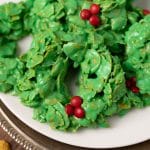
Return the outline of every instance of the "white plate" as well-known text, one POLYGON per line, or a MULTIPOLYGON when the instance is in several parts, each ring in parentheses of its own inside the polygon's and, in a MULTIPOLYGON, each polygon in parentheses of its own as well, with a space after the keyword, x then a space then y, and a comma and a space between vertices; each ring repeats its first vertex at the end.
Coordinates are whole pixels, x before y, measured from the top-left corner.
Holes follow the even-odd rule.
MULTIPOLYGON (((110 121, 111 127, 107 129, 100 128, 98 129, 85 129, 76 133, 66 133, 52 130, 48 125, 40 123, 32 119, 32 109, 29 108, 22 105, 17 97, 12 96, 5 94, 0 93, 0 97, 5 105, 8 107, 10 111, 14 113, 18 118, 30 127, 44 135, 56 140, 59 141, 69 144, 83 147, 94 148, 109 148, 120 147, 130 145, 144 141, 150 139, 150 107, 145 108, 140 110, 134 110, 130 111, 127 115, 122 118, 116 117, 111 118, 110 121)), ((20 46, 22 50, 23 51, 28 48, 29 43, 31 43, 31 38, 26 38, 20 42, 20 46)), ((143 0, 139 1, 139 6, 143 5, 145 5, 145 8, 150 8, 150 4, 148 1, 150 0, 143 0)), ((10 1, 8 0, 0 0, 0 4, 6 2, 10 1)), ((16 2, 20 0, 10 0, 16 2)))

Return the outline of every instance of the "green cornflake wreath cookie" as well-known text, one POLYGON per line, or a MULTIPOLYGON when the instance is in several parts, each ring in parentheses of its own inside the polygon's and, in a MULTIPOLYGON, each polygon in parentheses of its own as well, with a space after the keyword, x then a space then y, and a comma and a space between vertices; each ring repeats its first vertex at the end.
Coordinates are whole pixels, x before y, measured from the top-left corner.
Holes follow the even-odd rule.
POLYGON ((5 93, 10 92, 20 97, 22 103, 27 106, 34 108, 33 118, 42 122, 48 123, 52 128, 65 131, 76 131, 81 127, 109 127, 107 119, 114 115, 124 115, 131 109, 135 107, 140 108, 150 105, 150 16, 148 11, 143 11, 138 8, 133 8, 130 0, 50 0, 26 0, 19 3, 8 3, 0 6, 0 91, 5 93), (27 53, 20 56, 17 55, 17 42, 22 38, 32 33, 33 41, 27 53), (76 96, 73 96, 70 91, 70 83, 67 82, 69 73, 71 77, 75 73, 77 77, 76 84, 78 86, 76 96))

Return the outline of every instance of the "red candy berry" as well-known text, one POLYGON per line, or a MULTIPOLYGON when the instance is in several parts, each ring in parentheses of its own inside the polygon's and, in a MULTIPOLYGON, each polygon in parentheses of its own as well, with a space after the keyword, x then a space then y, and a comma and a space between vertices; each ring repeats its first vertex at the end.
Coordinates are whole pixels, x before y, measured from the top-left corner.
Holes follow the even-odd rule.
POLYGON ((131 86, 136 86, 136 78, 135 77, 132 77, 130 78, 131 86))
POLYGON ((90 8, 90 10, 91 14, 96 15, 100 12, 100 6, 96 4, 92 4, 90 8))
POLYGON ((81 105, 83 102, 82 98, 79 96, 73 96, 71 99, 70 104, 68 104, 65 106, 65 110, 68 115, 68 116, 72 116, 73 115, 78 118, 84 118, 85 114, 85 112, 83 108, 82 109, 81 105))
POLYGON ((143 12, 144 15, 150 15, 150 10, 144 9, 143 12))
POLYGON ((126 81, 126 87, 130 89, 131 89, 131 88, 136 86, 136 78, 134 77, 132 77, 126 81))
POLYGON ((71 105, 74 107, 80 107, 82 103, 83 102, 81 97, 79 96, 75 96, 71 98, 71 105))
POLYGON ((92 16, 91 16, 89 20, 90 24, 96 27, 100 25, 100 18, 98 16, 94 15, 92 16))
POLYGON ((136 78, 134 77, 132 77, 126 81, 126 87, 132 91, 134 93, 139 93, 140 91, 140 90, 136 85, 136 78))
POLYGON ((69 117, 70 116, 74 114, 74 108, 71 104, 67 104, 65 107, 65 110, 69 117))
POLYGON ((133 93, 139 93, 139 88, 137 87, 132 87, 131 90, 133 93))
POLYGON ((131 82, 132 81, 128 80, 126 82, 126 87, 130 89, 131 87, 131 82))
POLYGON ((85 112, 83 108, 80 107, 76 107, 78 108, 75 108, 74 113, 75 117, 80 118, 84 118, 85 114, 85 112))
POLYGON ((91 12, 87 9, 83 9, 80 13, 80 17, 84 20, 88 20, 91 16, 91 12))

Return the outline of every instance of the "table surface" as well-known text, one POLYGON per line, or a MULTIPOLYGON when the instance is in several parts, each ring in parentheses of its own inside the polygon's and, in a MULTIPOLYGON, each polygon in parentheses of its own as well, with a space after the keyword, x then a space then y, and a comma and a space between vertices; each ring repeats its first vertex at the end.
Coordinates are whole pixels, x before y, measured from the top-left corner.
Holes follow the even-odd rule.
MULTIPOLYGON (((11 149, 12 150, 24 150, 21 146, 16 143, 12 138, 8 136, 6 132, 1 128, 0 129, 0 141, 1 139, 5 140, 10 143, 11 149)), ((143 143, 127 147, 114 149, 115 150, 149 150, 150 148, 150 140, 148 141, 147 141, 143 143)), ((83 149, 79 148, 72 147, 71 149, 69 148, 68 150, 81 150, 83 149)), ((52 149, 55 150, 63 150, 63 148, 58 146, 58 147, 52 149)), ((58 143, 59 145, 59 142, 58 143)))

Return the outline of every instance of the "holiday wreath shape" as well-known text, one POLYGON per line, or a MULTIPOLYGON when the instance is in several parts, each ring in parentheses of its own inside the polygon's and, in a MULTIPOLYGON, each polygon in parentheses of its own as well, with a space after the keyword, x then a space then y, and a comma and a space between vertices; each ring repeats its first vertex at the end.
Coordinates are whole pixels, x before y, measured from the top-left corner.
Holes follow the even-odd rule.
POLYGON ((41 122, 49 123, 52 128, 64 131, 76 131, 81 127, 109 127, 108 118, 114 115, 124 115, 133 108, 141 108, 150 105, 150 18, 149 11, 136 8, 131 5, 131 1, 127 0, 35 0, 26 0, 19 3, 8 3, 0 6, 0 91, 7 93, 9 92, 20 97, 21 102, 25 105, 34 108, 33 118, 41 122), (28 52, 20 56, 17 55, 17 41, 30 34, 32 34, 33 39, 32 44, 28 52), (72 69, 74 69, 77 77, 77 81, 78 89, 76 95, 72 95, 70 91, 69 86, 66 80, 72 69))

